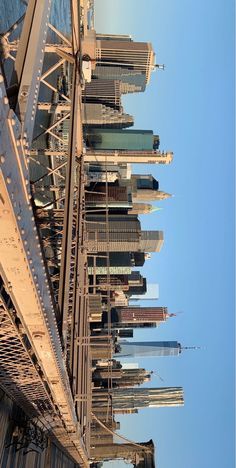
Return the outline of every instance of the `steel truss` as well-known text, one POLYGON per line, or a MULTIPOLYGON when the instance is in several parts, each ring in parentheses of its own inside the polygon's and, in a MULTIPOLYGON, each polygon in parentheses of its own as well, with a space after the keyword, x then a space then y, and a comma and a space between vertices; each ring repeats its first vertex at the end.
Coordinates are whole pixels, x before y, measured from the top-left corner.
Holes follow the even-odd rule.
MULTIPOLYGON (((72 24, 72 37, 71 41, 53 26, 48 24, 60 40, 59 44, 44 44, 44 52, 57 54, 58 59, 54 65, 43 71, 39 79, 39 85, 47 87, 55 95, 69 106, 60 118, 51 120, 48 126, 42 127, 39 135, 34 136, 33 147, 37 147, 40 140, 50 137, 50 141, 60 145, 64 143, 59 130, 65 121, 69 121, 69 129, 70 137, 68 150, 56 160, 51 158, 29 158, 30 166, 34 165, 41 169, 41 175, 30 182, 34 214, 42 249, 44 263, 47 269, 47 278, 49 282, 49 288, 53 293, 59 329, 72 390, 78 425, 78 433, 68 435, 66 440, 67 430, 62 428, 63 424, 57 416, 56 408, 50 406, 55 427, 54 433, 59 433, 58 439, 65 451, 70 445, 70 455, 85 467, 89 458, 91 405, 91 380, 87 289, 86 254, 84 244, 85 233, 84 226, 84 202, 83 147, 81 115, 81 94, 79 62, 80 44, 80 32, 79 1, 71 0, 72 24), (68 87, 68 95, 58 89, 54 83, 56 74, 66 64, 74 72, 68 87), (63 211, 63 218, 59 220, 55 212, 59 209, 63 211), (78 339, 85 343, 86 347, 80 346, 78 339), (78 457, 78 451, 82 457, 78 457)), ((39 409, 34 406, 47 401, 46 396, 39 394, 43 387, 37 382, 36 375, 27 374, 22 370, 22 384, 25 392, 20 402, 21 388, 16 380, 8 385, 8 392, 13 398, 16 391, 17 402, 31 417, 38 416, 39 409), (31 393, 27 394, 25 375, 31 383, 31 393)), ((23 16, 6 34, 4 38, 8 48, 8 57, 15 61, 15 53, 18 49, 18 41, 9 42, 10 33, 24 20, 23 16)), ((42 376, 43 382, 47 388, 47 376, 42 376)), ((23 359, 22 364, 22 369, 26 369, 26 363, 23 359)), ((40 112, 36 101, 35 112, 40 112)), ((16 333, 16 329, 12 329, 12 336, 16 333)), ((30 148, 26 152, 30 157, 30 148)))
POLYGON ((32 439, 36 443, 40 434, 41 449, 45 449, 47 445, 46 440, 49 436, 56 444, 60 444, 69 456, 79 461, 76 446, 74 446, 66 430, 60 415, 56 407, 51 393, 31 344, 27 337, 27 333, 19 317, 7 286, 5 284, 2 277, 0 277, 0 353, 1 357, 0 378, 0 386, 23 410, 26 414, 31 422, 28 429, 34 432, 23 437, 22 442, 19 439, 19 447, 27 448, 26 442, 32 439))

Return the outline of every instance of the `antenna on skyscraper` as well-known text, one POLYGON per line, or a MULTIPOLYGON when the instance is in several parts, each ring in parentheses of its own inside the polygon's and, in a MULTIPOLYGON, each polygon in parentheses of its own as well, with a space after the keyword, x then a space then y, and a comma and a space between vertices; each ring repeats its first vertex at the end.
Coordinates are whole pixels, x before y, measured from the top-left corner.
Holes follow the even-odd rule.
POLYGON ((165 69, 165 65, 163 64, 155 64, 155 68, 160 69, 164 71, 165 69))
POLYGON ((155 376, 157 376, 163 383, 164 381, 164 380, 160 375, 159 373, 152 371, 150 372, 155 376))
POLYGON ((202 347, 198 346, 181 346, 181 350, 184 349, 204 349, 202 347))

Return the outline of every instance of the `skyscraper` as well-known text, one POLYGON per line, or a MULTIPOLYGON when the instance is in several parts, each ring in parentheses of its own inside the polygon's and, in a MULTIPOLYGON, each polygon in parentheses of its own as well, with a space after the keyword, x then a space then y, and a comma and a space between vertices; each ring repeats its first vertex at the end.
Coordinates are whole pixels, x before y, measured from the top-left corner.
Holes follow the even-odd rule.
POLYGON ((167 307, 140 307, 130 306, 128 307, 124 307, 116 308, 112 309, 112 323, 114 328, 118 328, 123 326, 130 327, 149 326, 155 326, 160 323, 165 321, 174 314, 169 314, 167 307))
POLYGON ((133 86, 134 91, 145 91, 145 86, 150 80, 151 73, 155 68, 155 55, 151 43, 134 42, 129 38, 120 40, 119 40, 118 36, 115 40, 102 38, 96 41, 96 68, 93 76, 106 76, 106 73, 112 73, 115 78, 120 80, 133 86), (127 81, 127 77, 129 77, 130 81, 127 81), (108 69, 112 66, 112 70, 108 69), (102 71, 98 69, 102 67, 102 71))
MULTIPOLYGON (((89 126, 99 126, 113 128, 123 128, 130 127, 134 124, 134 120, 132 116, 128 114, 124 113, 123 108, 115 109, 112 107, 101 103, 91 102, 87 102, 82 105, 82 120, 84 125, 89 126)), ((91 98, 87 100, 92 100, 91 98)))
POLYGON ((84 156, 85 162, 94 163, 94 161, 108 165, 113 164, 127 163, 156 164, 164 164, 166 165, 171 163, 173 159, 173 152, 166 152, 154 150, 97 150, 93 148, 88 147, 84 156))
MULTIPOLYGON (((148 407, 152 407, 183 406, 184 404, 183 387, 163 387, 161 388, 115 388, 110 391, 112 402, 114 412, 118 413, 123 410, 130 410, 148 407)), ((94 389, 93 394, 93 408, 107 406, 107 398, 106 400, 107 391, 103 389, 94 389)))
POLYGON ((96 388, 100 387, 107 388, 109 380, 112 378, 112 382, 113 388, 130 388, 135 386, 139 386, 145 382, 150 381, 152 372, 146 370, 142 368, 128 369, 124 369, 121 365, 119 361, 112 360, 112 366, 97 367, 93 374, 93 379, 96 383, 96 388))
POLYGON ((127 208, 127 209, 132 207, 131 196, 128 192, 128 187, 124 186, 113 185, 109 184, 106 190, 106 185, 104 184, 97 185, 89 191, 86 192, 86 207, 105 207, 107 206, 113 208, 117 207, 120 208, 127 208))
POLYGON ((109 215, 108 222, 105 215, 89 215, 86 217, 87 225, 87 231, 86 229, 87 240, 86 245, 89 252, 115 252, 158 252, 161 250, 164 240, 164 236, 162 231, 141 231, 140 221, 138 220, 136 215, 109 215))
POLYGON ((109 107, 114 109, 121 110, 121 82, 118 80, 107 80, 97 79, 85 84, 85 88, 82 93, 82 99, 84 103, 98 103, 109 107))
POLYGON ((171 197, 171 195, 159 190, 159 183, 151 174, 147 175, 142 174, 138 175, 133 173, 131 177, 132 193, 132 198, 135 202, 139 201, 143 201, 160 200, 171 197))
POLYGON ((115 356, 120 358, 123 357, 151 357, 172 356, 178 356, 181 352, 181 345, 176 341, 154 342, 136 342, 120 341, 118 343, 116 352, 115 356))
POLYGON ((148 151, 157 150, 159 147, 159 137, 153 134, 153 130, 128 130, 112 128, 96 128, 90 127, 86 132, 86 138, 89 143, 89 147, 98 150, 121 150, 144 151, 148 151))
MULTIPOLYGON (((132 267, 136 266, 140 267, 144 265, 145 261, 145 252, 130 252, 110 252, 108 256, 109 260, 109 270, 110 274, 131 274, 132 270, 132 267)), ((99 256, 95 258, 88 257, 88 274, 94 274, 96 269, 97 274, 107 274, 108 270, 107 265, 107 260, 106 256, 99 256), (93 264, 95 259, 95 265, 93 264)))

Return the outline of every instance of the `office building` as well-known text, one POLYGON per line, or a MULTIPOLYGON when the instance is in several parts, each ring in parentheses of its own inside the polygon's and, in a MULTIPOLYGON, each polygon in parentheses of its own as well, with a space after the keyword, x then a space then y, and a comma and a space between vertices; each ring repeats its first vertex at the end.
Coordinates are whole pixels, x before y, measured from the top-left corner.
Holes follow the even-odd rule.
POLYGON ((171 197, 171 195, 159 190, 159 182, 151 175, 136 174, 132 174, 131 176, 132 198, 133 202, 147 201, 156 200, 162 200, 171 197))
MULTIPOLYGON (((113 409, 116 414, 123 410, 129 410, 151 407, 157 407, 183 406, 184 404, 183 387, 164 387, 160 388, 115 388, 110 391, 113 409)), ((107 390, 96 388, 93 392, 93 409, 105 407, 107 406, 107 390)))
POLYGON ((108 66, 102 65, 97 64, 95 69, 93 72, 93 78, 105 80, 119 80, 121 84, 121 94, 125 94, 139 92, 143 92, 146 87, 146 75, 142 71, 137 68, 132 70, 127 67, 117 66, 112 65, 108 66))
POLYGON ((153 134, 153 130, 127 130, 112 128, 97 128, 89 127, 86 131, 86 139, 89 143, 88 146, 96 150, 108 150, 112 151, 115 150, 117 151, 122 150, 143 151, 147 151, 158 150, 159 146, 159 137, 153 134))
POLYGON ((149 382, 151 378, 152 372, 146 370, 142 368, 126 369, 122 367, 120 362, 113 360, 110 366, 98 367, 94 370, 93 375, 93 380, 95 384, 96 390, 94 390, 94 399, 95 397, 97 388, 107 388, 109 383, 110 379, 112 379, 112 388, 131 388, 135 386, 139 386, 145 382, 149 382))
POLYGON ((116 352, 115 357, 123 358, 124 357, 151 357, 172 356, 178 356, 181 352, 181 345, 176 341, 154 342, 137 342, 119 341, 116 348, 116 352))
POLYGON ((121 104, 121 82, 117 80, 107 80, 97 79, 90 82, 86 83, 85 88, 82 92, 82 102, 87 104, 88 103, 101 104, 120 111, 122 107, 121 104))
POLYGON ((131 195, 128 190, 128 187, 124 186, 112 185, 110 184, 106 186, 105 184, 97 184, 90 189, 92 190, 86 191, 86 199, 85 197, 86 204, 86 208, 107 208, 105 207, 116 209, 122 209, 122 208, 127 210, 132 208, 132 204, 131 195))
POLYGON ((115 182, 122 179, 130 179, 131 175, 131 165, 126 163, 118 164, 114 165, 114 160, 112 164, 106 164, 100 163, 95 160, 94 159, 93 163, 88 164, 87 175, 88 184, 92 184, 93 182, 98 183, 106 183, 106 182, 110 183, 115 182))
MULTIPOLYGON (((144 91, 146 85, 150 79, 151 73, 155 68, 155 54, 150 43, 135 42, 128 39, 126 40, 117 38, 114 40, 109 39, 107 40, 102 38, 96 40, 96 65, 95 74, 99 72, 98 68, 102 66, 103 70, 101 72, 103 76, 106 71, 103 69, 113 67, 113 69, 118 68, 116 78, 124 81, 123 74, 133 77, 133 81, 130 82, 135 87, 134 91, 144 91), (144 80, 140 83, 141 77, 144 80)), ((116 70, 112 70, 114 74, 116 70)))
POLYGON ((173 152, 163 152, 155 150, 104 150, 96 150, 87 146, 85 157, 84 155, 85 162, 92 163, 102 163, 107 165, 114 164, 116 168, 116 164, 126 163, 130 164, 134 163, 141 164, 164 164, 166 165, 171 163, 173 159, 173 152))
MULTIPOLYGON (((132 267, 141 267, 145 264, 146 254, 143 252, 108 252, 109 266, 109 271, 110 275, 115 274, 131 274, 132 270, 132 267)), ((107 254, 88 256, 88 274, 107 274, 108 270, 107 265, 107 254)))
POLYGON ((137 271, 133 271, 130 275, 124 274, 117 274, 109 275, 109 280, 107 275, 99 275, 101 274, 96 275, 96 284, 101 290, 105 290, 109 289, 118 293, 119 290, 125 291, 128 297, 134 294, 145 294, 147 287, 146 279, 137 271))
POLYGON ((167 307, 140 307, 131 306, 125 307, 113 308, 111 313, 113 328, 119 328, 126 327, 126 328, 151 326, 155 326, 165 321, 175 314, 169 314, 167 307))
POLYGON ((147 280, 141 275, 139 271, 132 271, 132 272, 128 277, 128 281, 129 287, 128 294, 129 296, 138 295, 142 295, 146 293, 147 289, 147 280))
POLYGON ((140 223, 135 215, 109 215, 108 222, 106 216, 102 215, 87 215, 86 219, 87 225, 86 233, 87 239, 86 246, 89 252, 158 252, 161 250, 164 240, 164 236, 162 231, 141 231, 140 223))
MULTIPOLYGON (((121 106, 119 109, 97 102, 87 102, 82 104, 82 121, 84 126, 104 127, 115 128, 125 128, 133 126, 134 122, 133 116, 130 115, 123 112, 123 108, 121 106)), ((93 100, 91 97, 87 100, 93 100)))

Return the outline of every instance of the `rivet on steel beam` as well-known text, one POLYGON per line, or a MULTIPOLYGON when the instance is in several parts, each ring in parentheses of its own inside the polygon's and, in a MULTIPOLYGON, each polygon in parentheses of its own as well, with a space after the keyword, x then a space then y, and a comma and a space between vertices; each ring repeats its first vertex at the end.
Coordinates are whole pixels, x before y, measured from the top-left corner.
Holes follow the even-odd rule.
POLYGON ((11 184, 11 177, 7 177, 6 180, 8 184, 11 184))

